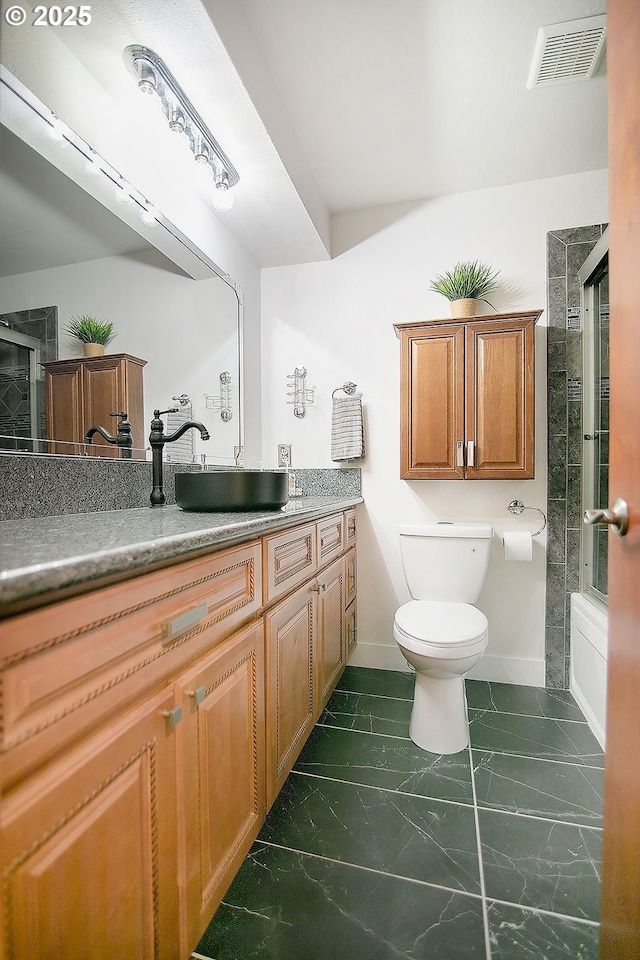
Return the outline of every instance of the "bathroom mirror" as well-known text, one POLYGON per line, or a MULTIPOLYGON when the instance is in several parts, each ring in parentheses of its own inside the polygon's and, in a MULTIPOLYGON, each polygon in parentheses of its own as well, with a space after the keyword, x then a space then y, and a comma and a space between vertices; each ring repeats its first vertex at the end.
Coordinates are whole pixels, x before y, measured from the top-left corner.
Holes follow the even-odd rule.
MULTIPOLYGON (((71 317, 83 314, 113 321, 117 334, 106 353, 131 355, 144 360, 144 437, 134 437, 134 447, 146 448, 153 408, 179 407, 179 413, 167 418, 167 432, 183 418, 203 421, 212 438, 204 444, 194 430, 185 435, 186 441, 166 447, 167 459, 189 462, 205 454, 209 463, 231 464, 242 442, 241 393, 242 298, 235 284, 155 209, 149 223, 141 222, 139 205, 130 199, 126 213, 109 209, 118 203, 111 183, 97 185, 70 132, 61 146, 45 135, 50 125, 38 111, 38 103, 3 68, 1 76, 0 187, 0 435, 12 434, 10 397, 20 395, 13 408, 31 428, 13 450, 60 453, 64 447, 36 441, 45 436, 44 413, 32 408, 44 402, 42 361, 82 356, 82 345, 69 340, 64 331, 71 317), (14 389, 23 380, 21 392, 14 389)), ((0 441, 0 449, 12 449, 10 440, 0 441)), ((114 422, 101 425, 115 434, 114 422)))

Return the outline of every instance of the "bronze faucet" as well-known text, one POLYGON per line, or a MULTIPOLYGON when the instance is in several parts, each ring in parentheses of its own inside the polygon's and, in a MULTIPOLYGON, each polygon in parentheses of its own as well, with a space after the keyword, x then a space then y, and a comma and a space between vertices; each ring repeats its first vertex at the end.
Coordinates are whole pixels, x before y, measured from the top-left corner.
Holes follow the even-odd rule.
POLYGON ((119 417, 117 433, 115 437, 110 434, 101 426, 95 425, 88 429, 83 440, 85 444, 92 444, 95 433, 99 433, 108 443, 116 444, 121 450, 121 454, 122 458, 130 459, 132 456, 132 450, 133 442, 131 425, 127 418, 127 410, 120 413, 110 412, 109 416, 114 417, 119 417))
POLYGON ((149 439, 152 451, 153 488, 150 497, 152 507, 164 505, 166 500, 163 490, 163 448, 165 443, 176 441, 189 429, 194 428, 199 430, 203 440, 209 440, 210 436, 206 428, 202 423, 195 421, 188 421, 184 423, 171 435, 164 435, 164 423, 160 418, 162 414, 177 412, 179 408, 171 408, 163 411, 155 409, 149 439))

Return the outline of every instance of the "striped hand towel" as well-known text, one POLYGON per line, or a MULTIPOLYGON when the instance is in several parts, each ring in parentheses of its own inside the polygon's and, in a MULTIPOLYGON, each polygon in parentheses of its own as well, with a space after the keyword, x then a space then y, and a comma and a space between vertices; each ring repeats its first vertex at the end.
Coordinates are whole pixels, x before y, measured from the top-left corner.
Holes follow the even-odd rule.
POLYGON ((331 440, 331 460, 336 461, 349 460, 363 458, 365 454, 362 400, 362 393, 351 396, 333 397, 331 440))

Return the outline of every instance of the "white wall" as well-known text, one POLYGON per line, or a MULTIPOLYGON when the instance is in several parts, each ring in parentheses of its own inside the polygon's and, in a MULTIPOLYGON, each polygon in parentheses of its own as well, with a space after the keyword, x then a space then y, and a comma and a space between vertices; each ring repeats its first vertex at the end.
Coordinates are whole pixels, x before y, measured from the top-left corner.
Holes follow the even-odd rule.
POLYGON ((366 235, 362 215, 335 217, 335 243, 346 252, 330 262, 268 269, 262 275, 263 429, 263 464, 275 465, 278 442, 293 443, 293 466, 330 466, 331 391, 348 379, 357 382, 365 403, 368 454, 362 465, 363 497, 359 535, 359 645, 354 662, 371 666, 404 667, 391 636, 395 607, 409 599, 401 568, 397 530, 399 521, 419 519, 472 519, 492 522, 495 530, 490 571, 478 605, 489 617, 490 643, 476 675, 527 683, 544 683, 545 536, 536 539, 531 563, 504 560, 500 535, 506 529, 536 529, 537 513, 513 518, 505 508, 514 497, 546 510, 546 309, 538 323, 536 337, 536 479, 529 481, 403 481, 399 479, 399 349, 392 323, 448 316, 448 303, 428 289, 431 278, 460 260, 480 259, 501 270, 502 287, 491 299, 498 311, 546 308, 546 233, 550 230, 607 221, 607 171, 594 172, 435 199, 348 250, 353 237, 366 235), (318 387, 317 405, 298 421, 286 403, 287 375, 300 363, 309 369, 308 383, 318 387))

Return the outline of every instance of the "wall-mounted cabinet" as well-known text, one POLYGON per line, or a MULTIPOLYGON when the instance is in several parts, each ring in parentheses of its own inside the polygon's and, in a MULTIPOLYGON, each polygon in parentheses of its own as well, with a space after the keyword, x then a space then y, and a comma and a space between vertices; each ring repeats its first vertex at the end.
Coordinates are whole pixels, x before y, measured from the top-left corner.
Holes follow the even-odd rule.
POLYGON ((143 398, 143 368, 147 361, 125 354, 111 354, 99 357, 43 362, 45 372, 46 436, 51 440, 60 442, 59 448, 50 447, 50 452, 65 453, 80 453, 90 449, 97 456, 120 457, 121 451, 117 446, 108 444, 99 434, 94 435, 92 448, 71 449, 69 444, 82 444, 86 432, 91 426, 100 425, 115 437, 118 421, 109 414, 126 411, 132 428, 133 458, 145 459, 144 448, 146 444, 143 398))
POLYGON ((535 324, 542 312, 536 311, 482 316, 463 321, 436 320, 394 325, 401 344, 401 479, 531 479, 534 475, 535 324))

